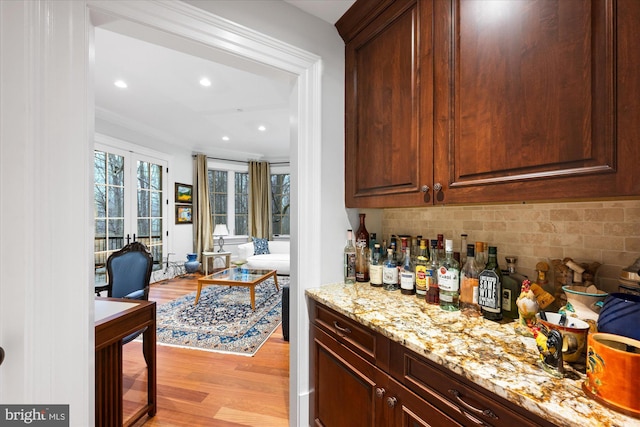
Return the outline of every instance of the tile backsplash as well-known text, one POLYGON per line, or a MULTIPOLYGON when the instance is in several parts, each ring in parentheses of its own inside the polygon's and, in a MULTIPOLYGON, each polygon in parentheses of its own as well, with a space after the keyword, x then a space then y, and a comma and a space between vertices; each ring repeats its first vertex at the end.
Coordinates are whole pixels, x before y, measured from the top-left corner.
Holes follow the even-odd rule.
POLYGON ((433 240, 439 232, 445 235, 445 239, 453 239, 455 251, 460 251, 460 234, 467 233, 469 243, 484 241, 498 248, 498 256, 501 267, 506 268, 505 255, 514 255, 518 257, 518 272, 536 278, 535 266, 538 262, 569 257, 578 262, 598 262, 602 264, 597 275, 597 287, 610 293, 618 290, 618 278, 622 269, 634 263, 640 256, 640 199, 611 201, 484 205, 472 206, 441 206, 425 208, 410 208, 384 209, 382 213, 382 237, 388 240, 392 234, 420 235, 433 240))

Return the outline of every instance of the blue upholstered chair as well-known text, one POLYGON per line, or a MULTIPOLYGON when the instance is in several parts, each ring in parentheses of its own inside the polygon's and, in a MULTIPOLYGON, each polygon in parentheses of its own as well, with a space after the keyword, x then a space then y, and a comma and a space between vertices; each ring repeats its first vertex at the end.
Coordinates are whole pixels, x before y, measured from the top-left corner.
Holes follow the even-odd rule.
MULTIPOLYGON (((113 253, 108 257, 106 267, 107 267, 108 283, 106 287, 108 297, 119 298, 125 298, 143 300, 148 300, 149 290, 149 285, 153 262, 153 257, 144 244, 137 242, 128 244, 118 251, 113 253)), ((125 344, 133 340, 146 330, 144 329, 137 331, 123 339, 121 343, 125 344)))

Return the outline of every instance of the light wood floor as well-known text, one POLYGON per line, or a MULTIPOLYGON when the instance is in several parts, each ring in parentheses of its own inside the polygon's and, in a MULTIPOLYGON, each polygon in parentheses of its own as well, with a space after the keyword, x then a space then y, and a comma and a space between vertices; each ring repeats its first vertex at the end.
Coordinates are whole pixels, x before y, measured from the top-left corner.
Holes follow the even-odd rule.
MULTIPOLYGON (((134 426, 218 426, 222 427, 241 426, 279 427, 288 426, 289 406, 289 343, 283 340, 281 325, 253 357, 239 356, 157 345, 157 393, 158 409, 155 418, 145 417, 134 426)), ((138 408, 138 403, 146 401, 146 378, 145 365, 140 342, 134 341, 123 347, 124 394, 125 419, 138 408)), ((196 290, 197 286, 196 275, 152 284, 149 299, 161 304, 196 290)))

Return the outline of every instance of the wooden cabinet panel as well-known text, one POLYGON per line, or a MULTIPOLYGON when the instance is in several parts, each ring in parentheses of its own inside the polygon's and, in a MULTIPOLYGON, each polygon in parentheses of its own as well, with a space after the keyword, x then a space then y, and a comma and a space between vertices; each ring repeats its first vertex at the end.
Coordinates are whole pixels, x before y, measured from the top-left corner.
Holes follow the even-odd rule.
POLYGON ((431 167, 423 167, 431 164, 432 140, 430 125, 433 105, 429 90, 421 88, 424 81, 429 89, 433 71, 429 64, 430 50, 428 46, 431 32, 424 30, 423 21, 430 21, 431 14, 427 3, 414 0, 401 0, 392 3, 351 40, 346 44, 346 79, 345 83, 346 103, 346 129, 345 170, 346 206, 364 206, 373 203, 381 196, 418 203, 423 199, 422 186, 431 181, 431 167))

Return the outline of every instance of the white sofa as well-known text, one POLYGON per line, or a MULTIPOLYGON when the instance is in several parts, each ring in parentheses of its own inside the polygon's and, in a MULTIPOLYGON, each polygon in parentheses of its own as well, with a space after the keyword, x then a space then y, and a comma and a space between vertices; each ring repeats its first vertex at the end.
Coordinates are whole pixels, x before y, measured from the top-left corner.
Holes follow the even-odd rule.
POLYGON ((247 261, 246 267, 254 269, 264 269, 277 270, 277 274, 290 275, 290 241, 269 241, 268 244, 270 254, 254 255, 254 242, 238 245, 238 252, 239 258, 247 261))

